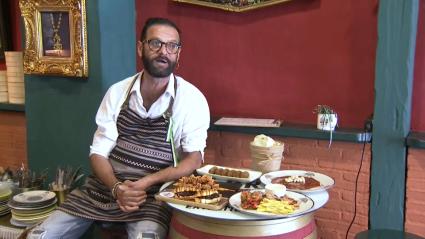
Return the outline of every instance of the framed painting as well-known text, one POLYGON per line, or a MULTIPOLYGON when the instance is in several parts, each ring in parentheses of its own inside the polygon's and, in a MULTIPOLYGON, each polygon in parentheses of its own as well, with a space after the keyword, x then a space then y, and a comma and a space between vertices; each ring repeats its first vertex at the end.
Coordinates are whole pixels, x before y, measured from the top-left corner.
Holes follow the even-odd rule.
POLYGON ((56 75, 74 77, 88 77, 87 35, 86 24, 86 5, 85 0, 19 0, 19 4, 24 21, 25 29, 24 74, 56 75))
POLYGON ((9 18, 8 9, 9 11, 8 5, 8 1, 6 0, 0 0, 0 60, 4 60, 5 58, 5 51, 10 50, 11 42, 11 40, 9 28, 9 22, 7 21, 9 18))
POLYGON ((171 1, 193 4, 208 7, 216 8, 227 11, 238 12, 242 12, 246 11, 260 8, 270 6, 281 3, 290 1, 292 0, 173 0, 171 1))

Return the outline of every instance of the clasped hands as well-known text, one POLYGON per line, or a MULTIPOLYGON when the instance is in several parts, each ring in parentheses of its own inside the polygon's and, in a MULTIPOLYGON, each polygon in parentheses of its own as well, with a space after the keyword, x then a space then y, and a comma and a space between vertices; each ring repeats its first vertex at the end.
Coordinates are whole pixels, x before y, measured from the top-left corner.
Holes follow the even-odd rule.
POLYGON ((142 180, 134 181, 127 180, 118 186, 116 194, 117 202, 121 210, 125 212, 132 212, 138 210, 140 205, 146 201, 147 196, 146 191, 147 187, 142 180))

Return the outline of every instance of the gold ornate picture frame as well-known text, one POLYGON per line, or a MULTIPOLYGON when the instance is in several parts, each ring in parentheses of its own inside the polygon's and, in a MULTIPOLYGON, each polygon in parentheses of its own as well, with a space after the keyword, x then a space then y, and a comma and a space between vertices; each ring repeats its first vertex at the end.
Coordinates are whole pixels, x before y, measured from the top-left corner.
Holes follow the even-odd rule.
POLYGON ((215 8, 227 11, 238 12, 242 12, 251 10, 265 7, 270 6, 281 3, 290 1, 292 0, 173 0, 171 1, 186 3, 203 6, 215 8))
POLYGON ((86 24, 86 0, 19 0, 19 4, 25 27, 24 74, 55 75, 73 77, 88 77, 87 35, 86 24))

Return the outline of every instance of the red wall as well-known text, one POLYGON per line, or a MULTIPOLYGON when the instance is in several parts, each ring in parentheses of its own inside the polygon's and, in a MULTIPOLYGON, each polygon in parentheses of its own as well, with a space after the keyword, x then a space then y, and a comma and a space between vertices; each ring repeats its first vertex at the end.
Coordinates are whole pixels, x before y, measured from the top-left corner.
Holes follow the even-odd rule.
POLYGON ((412 109, 411 122, 411 126, 412 130, 417 131, 425 131, 425 73, 425 31, 423 30, 425 26, 425 3, 420 0, 419 18, 416 45, 415 65, 413 89, 412 109))
MULTIPOLYGON (((18 0, 12 0, 14 1, 9 1, 10 6, 10 10, 9 14, 10 18, 10 26, 12 45, 12 49, 15 50, 22 50, 22 44, 20 26, 20 8, 19 10, 18 0)), ((5 62, 4 60, 0 60, 0 70, 5 70, 6 68, 5 62)))
POLYGON ((167 17, 175 21, 182 30, 183 47, 178 73, 203 91, 209 103, 212 115, 219 116, 229 116, 279 118, 287 122, 294 122, 314 124, 315 116, 311 111, 316 104, 328 104, 333 106, 339 114, 341 127, 362 127, 364 121, 373 111, 373 96, 375 57, 377 38, 377 0, 298 0, 244 13, 233 13, 216 9, 168 1, 145 0, 136 2, 137 16, 137 32, 140 32, 144 22, 148 17, 157 16, 167 17))

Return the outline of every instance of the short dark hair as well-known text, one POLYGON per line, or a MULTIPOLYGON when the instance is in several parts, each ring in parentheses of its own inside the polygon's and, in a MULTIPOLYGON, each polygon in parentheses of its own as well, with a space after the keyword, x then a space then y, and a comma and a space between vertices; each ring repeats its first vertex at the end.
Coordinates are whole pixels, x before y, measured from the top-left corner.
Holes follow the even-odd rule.
POLYGON ((154 25, 165 25, 169 26, 173 28, 178 32, 179 36, 179 40, 181 43, 181 36, 180 38, 181 32, 181 31, 177 26, 175 23, 168 19, 164 18, 148 18, 146 21, 141 33, 140 40, 140 41, 144 41, 145 40, 148 29, 154 25))

